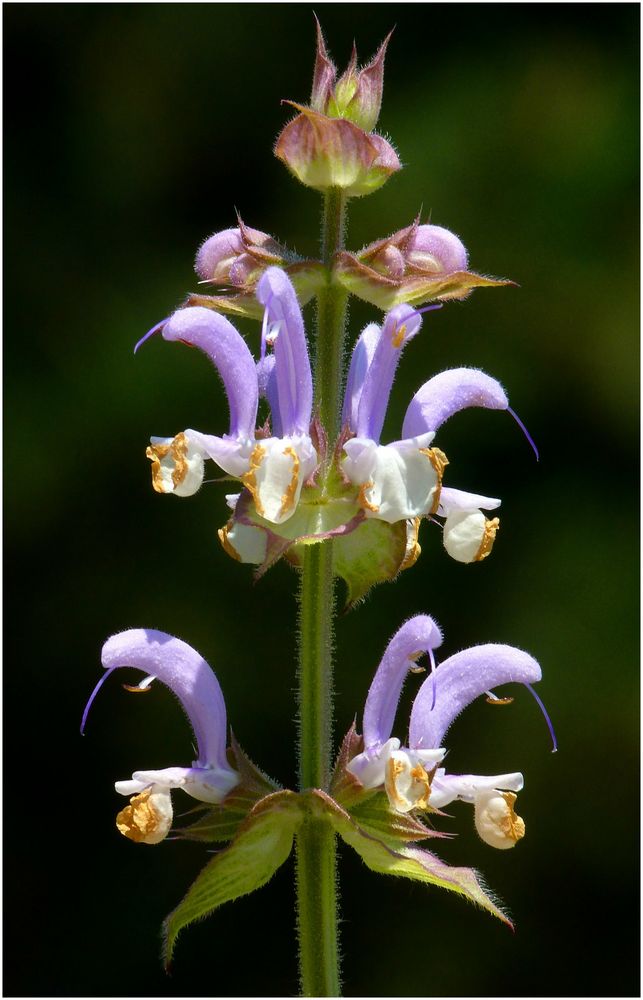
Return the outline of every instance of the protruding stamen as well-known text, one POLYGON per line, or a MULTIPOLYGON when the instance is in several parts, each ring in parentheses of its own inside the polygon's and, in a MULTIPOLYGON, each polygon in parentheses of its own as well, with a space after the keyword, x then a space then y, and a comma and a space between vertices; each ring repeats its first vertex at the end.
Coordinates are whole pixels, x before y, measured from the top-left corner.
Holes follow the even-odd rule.
POLYGON ((501 697, 497 696, 494 692, 490 691, 486 691, 485 694, 487 703, 494 705, 508 705, 514 702, 514 697, 501 697))
POLYGON ((534 452, 536 457, 536 460, 539 461, 539 451, 533 439, 522 421, 511 407, 507 407, 507 412, 511 415, 523 432, 534 452))
POLYGON ((84 710, 81 721, 80 733, 84 736, 84 731, 89 711, 98 692, 106 680, 117 667, 112 667, 107 670, 100 679, 93 690, 89 698, 84 710))
POLYGON ((544 704, 540 697, 534 689, 529 683, 525 683, 525 687, 529 690, 539 706, 547 724, 552 740, 553 747, 552 748, 552 752, 556 752, 558 748, 557 741, 553 725, 544 705, 544 704))
POLYGON ((149 675, 142 680, 138 685, 130 685, 123 683, 122 686, 125 690, 131 693, 144 693, 149 691, 152 683, 157 678, 153 675, 149 675))
POLYGON ((139 349, 146 341, 157 333, 161 331, 164 326, 168 321, 170 317, 166 317, 149 330, 136 344, 134 348, 134 354, 136 354, 139 349))

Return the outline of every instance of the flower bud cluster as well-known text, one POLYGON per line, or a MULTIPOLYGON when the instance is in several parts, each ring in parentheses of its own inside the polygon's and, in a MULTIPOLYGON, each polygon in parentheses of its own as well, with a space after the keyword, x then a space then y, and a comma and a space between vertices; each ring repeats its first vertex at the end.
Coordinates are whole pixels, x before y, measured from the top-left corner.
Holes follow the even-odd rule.
POLYGON ((310 107, 288 102, 300 113, 285 126, 276 142, 275 154, 303 185, 322 191, 332 188, 340 189, 348 197, 366 196, 381 187, 392 174, 402 168, 393 146, 384 138, 373 131, 378 119, 382 100, 384 61, 389 35, 369 64, 361 69, 357 69, 357 55, 354 49, 347 69, 338 80, 336 67, 329 58, 321 30, 317 23, 317 51, 310 107))

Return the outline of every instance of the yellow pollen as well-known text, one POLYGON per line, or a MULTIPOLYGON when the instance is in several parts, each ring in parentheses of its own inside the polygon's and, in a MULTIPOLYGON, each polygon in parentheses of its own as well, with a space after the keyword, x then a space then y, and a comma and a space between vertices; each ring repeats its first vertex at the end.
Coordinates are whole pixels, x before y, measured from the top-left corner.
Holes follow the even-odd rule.
POLYGON ((429 777, 425 769, 421 764, 417 764, 410 772, 415 781, 421 784, 424 790, 418 799, 415 808, 424 809, 428 808, 429 799, 431 787, 429 777))
POLYGON ((386 768, 385 781, 385 788, 390 799, 392 800, 402 808, 406 806, 405 800, 400 796, 397 790, 396 783, 397 779, 404 769, 404 764, 400 761, 390 757, 386 768))
POLYGON ((146 456, 152 463, 152 484, 155 491, 161 493, 167 492, 163 486, 161 464, 161 460, 167 456, 171 448, 170 444, 149 445, 146 450, 146 456))
POLYGON ((500 822, 500 829, 504 835, 515 843, 525 835, 525 821, 514 812, 514 805, 517 799, 516 794, 511 792, 503 792, 502 795, 508 807, 508 813, 500 822))
POLYGON ((123 683, 122 685, 123 689, 131 693, 146 693, 150 691, 152 687, 148 686, 146 687, 134 686, 123 683))
POLYGON ((403 343, 406 332, 406 324, 402 323, 394 332, 392 338, 392 346, 397 349, 401 347, 403 343))
POLYGON ((185 435, 182 431, 169 443, 150 445, 146 450, 146 457, 152 461, 152 483, 155 491, 161 493, 172 492, 167 490, 163 482, 161 461, 170 454, 174 464, 171 475, 173 485, 175 489, 185 478, 188 472, 188 463, 186 458, 189 445, 185 435))
POLYGON ((486 519, 482 540, 479 548, 475 556, 473 561, 481 561, 489 555, 493 546, 496 534, 499 528, 499 517, 491 519, 486 519))
POLYGON ((374 485, 373 481, 369 481, 362 484, 359 488, 358 501, 359 506, 376 514, 379 510, 379 506, 373 504, 368 501, 366 497, 366 491, 372 488, 374 485))
POLYGON ((175 488, 183 482, 188 472, 188 463, 186 458, 188 450, 188 442, 184 433, 180 432, 173 440, 170 447, 171 453, 175 463, 174 469, 172 473, 172 481, 175 488))
POLYGON ((228 537, 231 529, 232 522, 230 522, 218 530, 218 537, 225 552, 236 561, 242 562, 239 554, 233 546, 228 537))
POLYGON ((138 843, 143 842, 154 836, 163 820, 149 800, 153 789, 147 789, 137 795, 133 796, 130 800, 130 804, 118 813, 116 819, 116 827, 122 835, 138 843))
POLYGON ((420 449, 421 454, 425 455, 431 464, 437 476, 437 484, 434 490, 434 500, 429 514, 435 514, 439 506, 443 474, 445 467, 450 463, 444 452, 437 448, 429 448, 427 449, 420 449))
POLYGON ((513 703, 514 699, 513 697, 502 697, 504 698, 497 697, 493 697, 486 696, 486 702, 491 705, 499 705, 503 706, 513 703))
POLYGON ((249 470, 240 478, 244 485, 252 495, 257 513, 262 517, 264 513, 264 508, 259 499, 256 478, 256 473, 260 466, 265 456, 266 450, 264 446, 257 444, 250 455, 250 465, 249 470))
POLYGON ((405 570, 413 566, 421 554, 421 546, 419 545, 418 538, 420 523, 420 518, 412 518, 407 521, 407 534, 406 549, 404 557, 400 567, 400 572, 405 570))
POLYGON ((294 448, 289 446, 284 449, 284 454, 292 458, 293 464, 293 468, 290 482, 285 492, 282 496, 279 517, 281 517, 291 509, 294 505, 298 484, 300 463, 299 458, 294 448))

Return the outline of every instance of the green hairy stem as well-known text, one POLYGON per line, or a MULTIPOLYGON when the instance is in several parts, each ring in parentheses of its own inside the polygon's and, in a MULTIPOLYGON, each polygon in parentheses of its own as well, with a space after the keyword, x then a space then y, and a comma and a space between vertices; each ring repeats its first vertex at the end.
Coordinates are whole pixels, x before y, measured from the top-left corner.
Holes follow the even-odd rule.
MULTIPOLYGON (((332 670, 333 628, 335 609, 332 546, 328 542, 306 546, 299 597, 299 788, 328 788, 332 761, 333 680, 332 670)), ((297 833, 297 917, 301 987, 303 996, 339 996, 339 976, 336 853, 336 835, 325 820, 310 815, 297 833)), ((315 362, 315 383, 316 405, 331 446, 340 431, 340 407, 343 379, 343 362, 347 293, 333 282, 331 266, 332 256, 343 247, 345 224, 345 198, 339 191, 331 190, 325 195, 322 228, 322 258, 327 267, 327 284, 318 295, 315 362)))

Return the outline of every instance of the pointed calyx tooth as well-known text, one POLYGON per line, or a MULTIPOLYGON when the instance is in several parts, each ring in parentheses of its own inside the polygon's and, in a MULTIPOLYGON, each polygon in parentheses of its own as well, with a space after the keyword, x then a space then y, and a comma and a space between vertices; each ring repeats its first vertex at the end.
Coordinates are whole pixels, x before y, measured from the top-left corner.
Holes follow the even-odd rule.
POLYGON ((152 787, 132 797, 128 806, 121 810, 116 817, 116 826, 121 834, 136 843, 158 844, 167 837, 172 825, 173 814, 170 791, 166 788, 156 788, 152 787))

